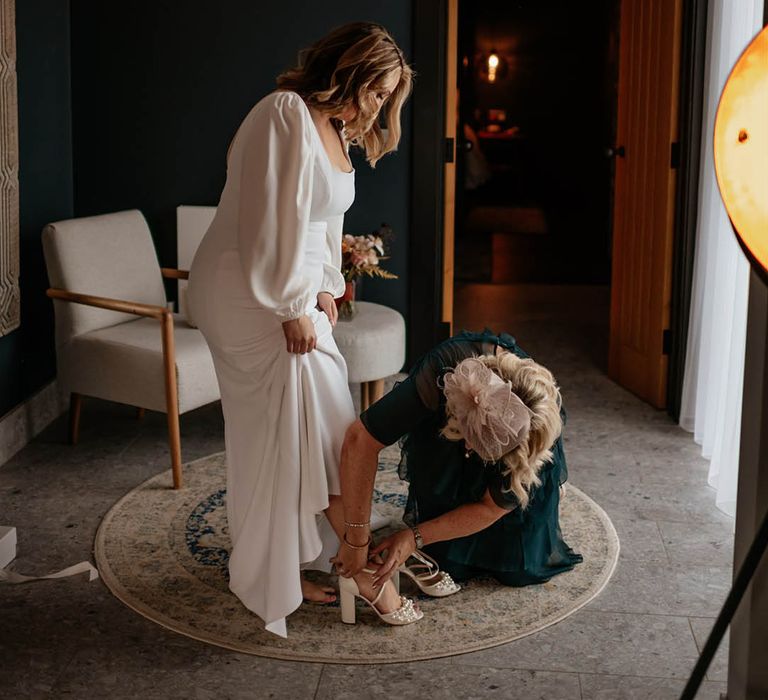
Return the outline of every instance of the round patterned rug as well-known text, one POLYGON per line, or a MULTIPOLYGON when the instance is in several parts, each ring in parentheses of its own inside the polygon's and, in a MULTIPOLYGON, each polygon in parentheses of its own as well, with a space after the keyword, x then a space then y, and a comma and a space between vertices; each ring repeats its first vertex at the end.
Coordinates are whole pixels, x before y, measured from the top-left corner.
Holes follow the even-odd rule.
MULTIPOLYGON (((128 493, 107 513, 96 535, 95 556, 102 579, 115 596, 140 614, 178 633, 241 652, 276 658, 331 663, 390 663, 442 657, 487 648, 528 635, 567 617, 595 597, 611 578, 618 557, 619 543, 614 527, 604 511, 583 493, 571 485, 561 507, 561 526, 567 543, 583 555, 585 562, 543 584, 518 588, 504 587, 492 580, 471 580, 458 594, 442 600, 416 595, 425 617, 420 622, 403 627, 390 627, 380 622, 368 607, 358 600, 358 623, 354 626, 341 623, 339 605, 304 604, 288 618, 288 639, 263 631, 261 620, 247 610, 227 587, 228 544, 225 501, 225 456, 221 453, 184 465, 185 487, 179 491, 170 490, 170 472, 155 476, 128 493)), ((396 527, 405 502, 406 484, 397 477, 397 447, 383 451, 374 495, 378 511, 390 517, 396 527)), ((403 575, 402 593, 413 596, 418 592, 403 575)), ((329 575, 309 571, 312 580, 335 583, 329 575)))

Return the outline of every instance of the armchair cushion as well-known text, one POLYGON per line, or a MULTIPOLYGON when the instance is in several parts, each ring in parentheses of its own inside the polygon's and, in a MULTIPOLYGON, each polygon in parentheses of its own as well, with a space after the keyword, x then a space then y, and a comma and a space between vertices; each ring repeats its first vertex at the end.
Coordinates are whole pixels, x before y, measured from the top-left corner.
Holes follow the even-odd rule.
MULTIPOLYGON (((68 391, 159 411, 166 412, 162 343, 160 324, 156 319, 142 318, 77 335, 58 350, 59 380, 68 391)), ((179 315, 174 315, 175 323, 174 331, 179 407, 180 414, 219 399, 219 390, 210 351, 201 333, 187 324, 179 315)))

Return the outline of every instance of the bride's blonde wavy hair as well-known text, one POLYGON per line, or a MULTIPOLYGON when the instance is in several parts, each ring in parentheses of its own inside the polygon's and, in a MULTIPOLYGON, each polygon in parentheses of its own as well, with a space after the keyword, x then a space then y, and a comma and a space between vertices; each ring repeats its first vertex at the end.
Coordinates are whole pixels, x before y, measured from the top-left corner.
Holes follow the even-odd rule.
MULTIPOLYGON (((522 510, 528 506, 530 488, 541 483, 538 475, 542 466, 552 458, 551 447, 562 431, 562 421, 560 413, 561 395, 553 376, 549 370, 528 358, 521 358, 509 351, 495 356, 482 356, 478 358, 495 373, 510 384, 512 390, 532 412, 530 427, 527 439, 502 457, 504 465, 503 475, 508 479, 508 490, 514 493, 522 510)), ((448 439, 457 441, 464 439, 457 418, 447 408, 447 423, 440 433, 448 439)))
POLYGON ((278 88, 293 91, 299 94, 307 104, 327 113, 334 121, 338 130, 341 126, 340 114, 351 104, 357 109, 357 116, 344 124, 345 137, 354 145, 364 149, 367 161, 372 167, 387 153, 396 150, 401 136, 401 110, 412 89, 413 70, 407 64, 401 50, 386 29, 380 25, 368 22, 357 22, 340 26, 310 46, 299 52, 298 65, 280 74, 277 78, 278 88), (397 85, 381 107, 387 131, 385 136, 380 125, 373 93, 384 85, 388 75, 398 69, 402 72, 397 85))

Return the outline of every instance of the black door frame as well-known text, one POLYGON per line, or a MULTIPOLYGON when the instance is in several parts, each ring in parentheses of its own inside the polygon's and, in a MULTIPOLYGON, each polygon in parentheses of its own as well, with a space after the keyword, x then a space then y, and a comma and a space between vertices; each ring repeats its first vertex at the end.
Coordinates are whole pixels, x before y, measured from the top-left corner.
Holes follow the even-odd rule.
POLYGON ((680 416, 692 290, 696 232, 698 217, 698 200, 703 132, 704 81, 705 77, 708 0, 685 0, 683 6, 680 74, 679 117, 679 146, 680 160, 676 190, 672 275, 672 285, 667 393, 667 411, 677 422, 680 416))
POLYGON ((443 276, 442 266, 443 252, 445 126, 445 88, 443 84, 446 68, 447 0, 419 0, 413 3, 413 67, 416 72, 412 105, 413 122, 411 179, 412 183, 409 248, 409 306, 407 367, 449 334, 449 324, 442 322, 443 276))

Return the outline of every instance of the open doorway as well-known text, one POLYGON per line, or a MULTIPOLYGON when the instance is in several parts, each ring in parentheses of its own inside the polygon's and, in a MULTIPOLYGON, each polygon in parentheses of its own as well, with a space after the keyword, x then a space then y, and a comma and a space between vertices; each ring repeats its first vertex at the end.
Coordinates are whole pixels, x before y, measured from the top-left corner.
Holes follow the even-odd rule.
MULTIPOLYGON (((414 5, 414 58, 421 79, 414 98, 412 228, 420 233, 409 240, 411 266, 419 273, 411 277, 409 309, 409 357, 416 357, 454 329, 505 326, 511 310, 537 314, 537 295, 545 290, 543 306, 570 316, 592 314, 604 324, 608 316, 608 376, 657 408, 665 407, 670 346, 679 358, 684 338, 671 327, 671 306, 682 297, 679 288, 674 299, 672 267, 675 238, 678 170, 683 152, 684 183, 690 182, 690 141, 679 143, 680 85, 689 73, 681 71, 683 1, 605 0, 580 6, 578 13, 564 0, 492 2, 470 9, 467 0, 425 0, 414 5), (494 90, 513 77, 518 82, 507 97, 494 90), (490 94, 500 99, 496 105, 481 101, 490 94), (465 147, 474 140, 475 154, 465 147)), ((688 50, 685 71, 692 69, 688 50)))
POLYGON ((456 206, 455 211, 455 326, 484 326, 492 322, 490 305, 479 301, 490 292, 482 285, 506 285, 503 296, 513 305, 517 299, 529 309, 539 301, 549 304, 581 298, 596 310, 607 328, 609 317, 612 200, 614 169, 611 146, 615 144, 618 12, 619 0, 579 4, 568 2, 498 2, 476 3, 458 0, 456 206))

